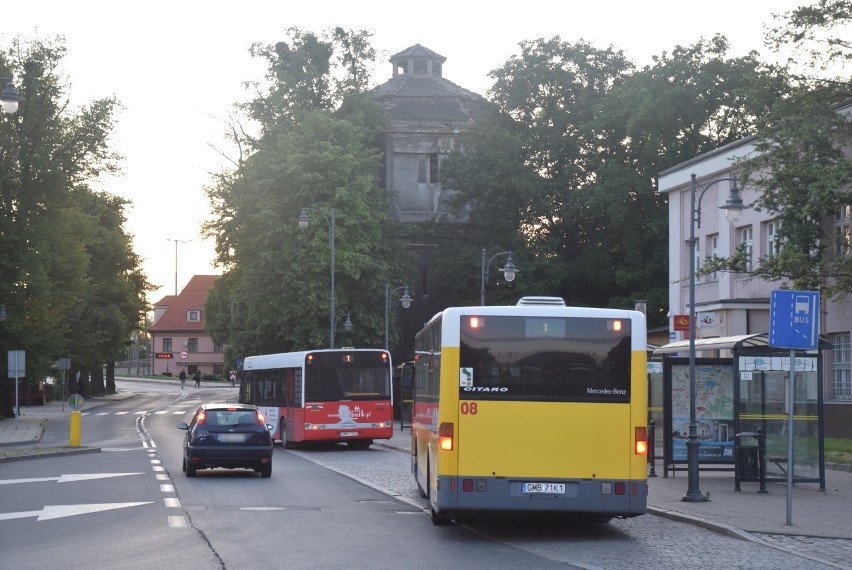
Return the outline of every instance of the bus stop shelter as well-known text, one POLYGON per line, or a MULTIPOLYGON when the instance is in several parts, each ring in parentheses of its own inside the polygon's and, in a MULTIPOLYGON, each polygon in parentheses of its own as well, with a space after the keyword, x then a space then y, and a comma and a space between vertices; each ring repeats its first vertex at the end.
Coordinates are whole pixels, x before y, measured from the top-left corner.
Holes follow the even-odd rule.
MULTIPOLYGON (((793 482, 818 482, 822 490, 825 486, 822 368, 820 354, 829 345, 822 340, 816 351, 795 351, 794 402, 789 403, 790 350, 769 347, 769 333, 695 339, 696 353, 727 354, 731 356, 695 358, 696 421, 699 440, 699 470, 734 472, 737 489, 740 481, 757 481, 760 475, 767 481, 786 481, 788 447, 789 405, 793 410, 793 482)), ((652 351, 649 360, 649 415, 655 426, 655 449, 663 451, 664 476, 688 469, 686 446, 690 413, 689 339, 664 345, 652 351)))

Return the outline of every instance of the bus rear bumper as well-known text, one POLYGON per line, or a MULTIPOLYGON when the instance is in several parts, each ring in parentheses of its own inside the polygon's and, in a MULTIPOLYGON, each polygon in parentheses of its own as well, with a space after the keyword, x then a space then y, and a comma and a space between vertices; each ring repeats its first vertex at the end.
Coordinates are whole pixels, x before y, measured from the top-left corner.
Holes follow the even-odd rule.
POLYGON ((541 512, 586 515, 595 518, 624 518, 642 515, 647 512, 647 501, 648 489, 647 480, 562 479, 438 476, 437 512, 445 515, 492 512, 536 513, 541 512))

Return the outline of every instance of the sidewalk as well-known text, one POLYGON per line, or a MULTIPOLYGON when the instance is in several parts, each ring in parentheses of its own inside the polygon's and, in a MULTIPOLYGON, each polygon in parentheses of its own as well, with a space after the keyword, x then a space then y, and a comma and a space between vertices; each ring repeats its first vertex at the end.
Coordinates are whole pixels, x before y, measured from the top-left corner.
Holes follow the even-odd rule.
MULTIPOLYGON (((697 503, 685 502, 681 500, 688 488, 686 472, 680 472, 675 476, 663 477, 663 466, 658 462, 656 468, 657 477, 648 478, 649 491, 648 512, 700 526, 732 536, 751 539, 746 533, 761 533, 832 538, 852 539, 852 472, 826 470, 826 490, 821 492, 816 483, 799 483, 794 486, 791 513, 791 525, 787 525, 787 505, 786 482, 767 482, 768 494, 758 494, 759 483, 741 483, 741 492, 735 492, 733 472, 699 472, 699 489, 705 495, 709 494, 709 501, 697 503)), ((22 416, 17 419, 0 420, 0 455, 8 446, 37 448, 46 446, 41 441, 44 425, 48 421, 68 422, 70 409, 66 402, 64 412, 61 402, 51 402, 44 406, 21 407, 22 416)), ((401 430, 396 421, 394 437, 387 441, 377 441, 375 444, 408 453, 410 449, 411 437, 409 429, 401 430)), ((119 399, 131 398, 133 393, 121 392, 116 395, 85 400, 83 411, 90 410, 119 399)))
MULTIPOLYGON (((693 524, 731 536, 752 540, 748 533, 762 533, 832 538, 852 539, 852 472, 826 470, 826 490, 821 492, 817 483, 799 483, 794 485, 791 514, 791 525, 787 525, 787 495, 785 482, 766 482, 768 493, 759 495, 759 483, 741 483, 741 492, 735 492, 733 472, 699 472, 699 489, 705 496, 709 493, 709 501, 697 503, 681 501, 688 489, 688 480, 685 472, 680 472, 675 476, 663 477, 662 463, 658 461, 655 470, 658 476, 648 478, 649 491, 648 504, 649 513, 693 524)), ((401 430, 397 421, 394 436, 390 441, 376 441, 377 445, 394 448, 409 453, 411 444, 410 429, 401 430)))

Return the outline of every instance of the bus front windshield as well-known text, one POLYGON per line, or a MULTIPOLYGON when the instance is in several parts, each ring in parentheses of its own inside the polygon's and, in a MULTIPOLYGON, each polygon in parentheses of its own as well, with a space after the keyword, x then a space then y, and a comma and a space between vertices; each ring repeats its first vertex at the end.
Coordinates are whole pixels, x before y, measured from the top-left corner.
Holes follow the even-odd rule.
POLYGON ((339 401, 344 400, 389 400, 391 396, 391 385, 390 366, 388 360, 382 357, 384 353, 376 352, 314 353, 308 356, 305 365, 305 402, 339 401))

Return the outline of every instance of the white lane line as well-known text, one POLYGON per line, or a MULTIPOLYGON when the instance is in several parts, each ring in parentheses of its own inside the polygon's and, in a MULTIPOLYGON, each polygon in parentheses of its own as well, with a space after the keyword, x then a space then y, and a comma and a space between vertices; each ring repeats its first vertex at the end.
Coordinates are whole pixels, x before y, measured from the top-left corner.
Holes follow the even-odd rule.
POLYGON ((168 497, 164 499, 165 505, 166 507, 173 508, 180 508, 181 506, 180 502, 178 498, 170 497, 168 497))
POLYGON ((130 412, 124 411, 120 411, 122 412, 116 412, 116 415, 125 415, 129 413, 130 412))
POLYGON ((162 493, 173 493, 175 492, 175 488, 173 484, 163 484, 159 486, 162 493))
POLYGON ((189 526, 185 516, 169 516, 168 519, 169 526, 173 528, 180 528, 189 526))
POLYGON ((166 481, 170 480, 169 475, 164 473, 160 473, 156 474, 156 479, 159 481, 166 481))

